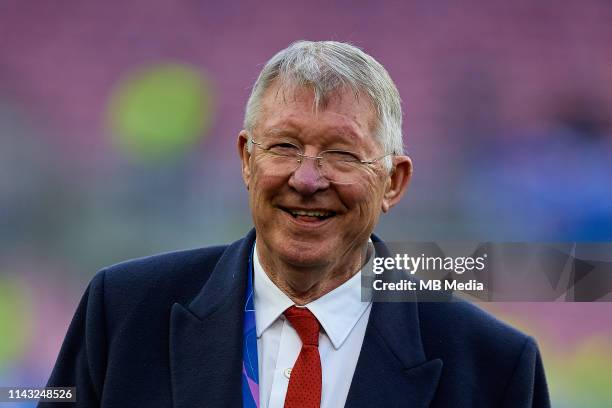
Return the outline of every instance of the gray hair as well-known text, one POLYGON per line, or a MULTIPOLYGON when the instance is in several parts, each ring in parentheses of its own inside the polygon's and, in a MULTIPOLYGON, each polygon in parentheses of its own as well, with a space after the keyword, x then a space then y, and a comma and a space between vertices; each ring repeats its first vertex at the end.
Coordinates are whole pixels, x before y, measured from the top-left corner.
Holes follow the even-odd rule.
MULTIPOLYGON (((298 41, 276 54, 266 63, 254 85, 246 106, 244 128, 251 133, 255 127, 263 95, 276 78, 286 84, 312 87, 314 91, 314 109, 325 103, 331 92, 347 85, 358 96, 360 92, 366 92, 376 108, 378 122, 375 137, 385 153, 399 155, 403 153, 401 98, 397 89, 384 67, 373 58, 358 48, 350 44, 333 41, 298 41)), ((391 170, 391 158, 387 156, 382 162, 387 170, 391 170)), ((252 147, 249 139, 248 149, 252 147)))

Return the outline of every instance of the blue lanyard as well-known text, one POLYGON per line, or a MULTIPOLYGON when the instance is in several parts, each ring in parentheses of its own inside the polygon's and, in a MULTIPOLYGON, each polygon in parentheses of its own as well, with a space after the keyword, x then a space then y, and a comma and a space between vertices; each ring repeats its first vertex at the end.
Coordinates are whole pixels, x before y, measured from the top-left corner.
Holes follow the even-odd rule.
POLYGON ((253 253, 255 246, 253 245, 248 264, 247 277, 246 298, 244 310, 243 339, 243 355, 242 378, 242 394, 243 408, 259 408, 259 387, 258 364, 257 339, 256 330, 253 282, 253 253))

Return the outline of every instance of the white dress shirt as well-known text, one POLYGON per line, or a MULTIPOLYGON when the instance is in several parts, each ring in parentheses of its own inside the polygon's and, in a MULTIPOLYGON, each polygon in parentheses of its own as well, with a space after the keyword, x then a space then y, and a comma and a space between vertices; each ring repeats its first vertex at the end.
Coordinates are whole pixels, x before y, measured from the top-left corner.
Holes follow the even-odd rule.
MULTIPOLYGON (((322 375, 322 385, 321 408, 335 408, 344 407, 361 348, 371 308, 371 302, 361 302, 361 271, 339 287, 305 306, 316 316, 322 328, 319 337, 319 352, 321 357, 322 375)), ((260 264, 256 249, 253 257, 254 277, 254 295, 259 371, 260 408, 283 408, 289 380, 289 373, 298 356, 302 346, 300 337, 282 313, 295 303, 270 280, 260 264)))

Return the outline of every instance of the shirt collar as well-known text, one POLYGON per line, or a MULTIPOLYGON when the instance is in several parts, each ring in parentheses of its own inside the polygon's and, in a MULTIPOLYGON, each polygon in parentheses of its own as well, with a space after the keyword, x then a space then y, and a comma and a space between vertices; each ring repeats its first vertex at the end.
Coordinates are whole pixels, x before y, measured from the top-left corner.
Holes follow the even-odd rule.
MULTIPOLYGON (((370 304, 370 302, 361 302, 361 270, 350 279, 330 292, 310 303, 306 306, 316 317, 330 339, 335 349, 339 349, 370 304)), ((273 283, 263 269, 259 261, 256 248, 257 242, 253 254, 255 310, 257 338, 261 337, 262 333, 289 307, 294 305, 293 301, 273 283)))
POLYGON ((254 278, 253 282, 255 311, 256 329, 258 339, 266 329, 288 308, 294 304, 289 297, 285 294, 273 283, 265 272, 259 260, 256 246, 258 246, 256 241, 254 250, 253 259, 254 278))

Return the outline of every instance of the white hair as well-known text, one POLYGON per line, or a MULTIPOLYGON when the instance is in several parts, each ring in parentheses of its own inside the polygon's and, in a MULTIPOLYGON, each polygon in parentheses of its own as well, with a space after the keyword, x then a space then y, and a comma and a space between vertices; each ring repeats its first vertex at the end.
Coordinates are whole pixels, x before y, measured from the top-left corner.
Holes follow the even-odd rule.
MULTIPOLYGON (((370 98, 376 110, 378 122, 374 136, 386 154, 395 155, 403 155, 402 122, 401 101, 398 90, 384 67, 373 58, 352 44, 333 41, 298 41, 276 54, 266 63, 254 85, 246 106, 244 122, 244 128, 252 134, 261 108, 261 100, 265 92, 277 78, 284 84, 311 87, 314 92, 314 109, 326 103, 326 99, 333 91, 343 87, 349 87, 357 97, 361 92, 365 92, 370 98)), ((387 170, 391 170, 391 159, 388 155, 382 162, 387 170)), ((252 147, 249 139, 248 149, 252 147)))

